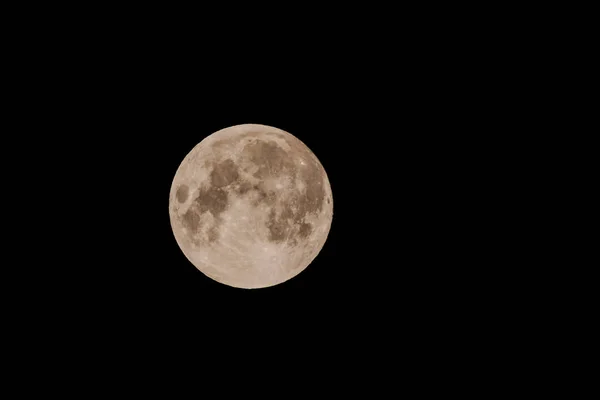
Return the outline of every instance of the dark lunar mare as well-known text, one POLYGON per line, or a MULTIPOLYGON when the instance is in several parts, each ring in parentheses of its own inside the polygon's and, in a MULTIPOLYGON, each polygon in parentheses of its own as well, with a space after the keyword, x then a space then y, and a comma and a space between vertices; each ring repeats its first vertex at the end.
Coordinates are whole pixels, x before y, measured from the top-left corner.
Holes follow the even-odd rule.
MULTIPOLYGON (((325 190, 324 173, 312 154, 298 139, 290 139, 281 134, 270 132, 272 136, 276 136, 287 141, 294 153, 298 154, 309 164, 304 166, 296 165, 292 156, 275 142, 267 139, 262 139, 256 132, 251 132, 241 137, 218 142, 218 146, 226 146, 238 140, 246 140, 246 144, 242 151, 242 157, 259 167, 254 176, 260 180, 273 176, 288 175, 294 184, 297 178, 304 182, 305 192, 294 191, 286 202, 278 197, 276 192, 266 190, 262 184, 253 184, 242 179, 238 167, 232 159, 226 159, 213 167, 210 173, 210 186, 201 188, 188 211, 182 217, 182 224, 193 234, 200 231, 200 215, 209 211, 215 219, 215 225, 208 230, 208 242, 216 241, 219 236, 219 227, 222 222, 220 216, 229 206, 229 190, 241 196, 254 193, 255 205, 265 204, 271 208, 266 225, 269 232, 269 240, 275 243, 289 242, 293 245, 297 244, 296 236, 304 239, 310 236, 314 227, 303 219, 310 214, 316 215, 321 212, 326 195, 325 190), (278 202, 282 211, 278 216, 273 206, 278 202)), ((183 204, 189 195, 189 188, 183 184, 176 193, 177 200, 183 204)))
MULTIPOLYGON (((309 214, 318 214, 322 209, 325 193, 322 169, 314 159, 314 157, 301 143, 288 141, 288 144, 310 164, 302 167, 296 165, 292 156, 275 142, 267 140, 255 140, 246 145, 243 151, 250 161, 259 167, 254 176, 260 180, 269 176, 289 175, 294 183, 296 179, 301 179, 306 189, 305 193, 296 192, 285 202, 281 202, 282 212, 278 216, 273 208, 268 217, 266 226, 269 231, 269 240, 275 243, 280 243, 289 239, 291 234, 296 234, 302 238, 307 238, 313 231, 312 225, 303 220, 309 214), (293 229, 298 226, 297 232, 293 229)), ((253 188, 258 194, 258 204, 265 203, 271 206, 277 199, 272 196, 277 194, 264 192, 259 185, 253 188)), ((279 136, 287 140, 283 134, 279 136)))
POLYGON ((228 159, 222 162, 221 162, 215 166, 211 172, 210 177, 211 182, 212 186, 219 187, 224 187, 229 185, 238 180, 239 176, 238 168, 236 164, 230 159, 228 159))
POLYGON ((184 185, 180 185, 176 192, 176 196, 177 200, 179 203, 183 203, 187 200, 189 193, 189 188, 188 186, 183 184, 184 185))

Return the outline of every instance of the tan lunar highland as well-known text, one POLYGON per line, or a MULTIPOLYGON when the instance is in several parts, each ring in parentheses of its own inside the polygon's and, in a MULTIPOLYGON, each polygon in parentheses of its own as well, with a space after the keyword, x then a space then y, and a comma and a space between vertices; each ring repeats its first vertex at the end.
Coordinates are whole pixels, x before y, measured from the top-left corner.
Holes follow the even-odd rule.
POLYGON ((170 191, 169 210, 172 229, 178 245, 191 263, 207 276, 226 285, 241 288, 260 288, 273 286, 288 280, 301 272, 313 261, 324 245, 330 230, 333 214, 332 192, 326 172, 317 158, 307 146, 291 134, 273 127, 255 124, 245 124, 222 129, 205 138, 188 153, 176 172, 170 191))

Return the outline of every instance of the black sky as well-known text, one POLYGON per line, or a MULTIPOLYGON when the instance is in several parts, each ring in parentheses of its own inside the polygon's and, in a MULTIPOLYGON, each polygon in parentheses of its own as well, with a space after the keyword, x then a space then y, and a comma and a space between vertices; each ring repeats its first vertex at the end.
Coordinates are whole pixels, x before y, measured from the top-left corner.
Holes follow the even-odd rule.
POLYGON ((269 50, 239 36, 232 47, 205 35, 203 41, 175 40, 183 35, 144 34, 87 36, 65 48, 45 46, 44 75, 37 84, 41 94, 34 100, 46 107, 47 115, 35 116, 61 135, 52 136, 62 151, 51 155, 65 183, 55 181, 43 192, 65 205, 65 197, 85 200, 69 202, 66 211, 54 214, 52 235, 59 243, 47 253, 58 268, 39 263, 24 282, 44 297, 32 306, 36 314, 64 336, 65 328, 76 337, 89 337, 100 352, 115 346, 131 346, 140 355, 154 351, 186 351, 198 344, 203 352, 219 351, 209 344, 226 342, 229 335, 251 349, 254 343, 294 342, 309 346, 329 346, 347 354, 350 347, 361 355, 383 352, 392 344, 434 341, 440 331, 448 341, 468 327, 487 329, 489 318, 509 295, 502 294, 502 282, 518 280, 519 272, 504 250, 523 245, 504 233, 509 215, 504 206, 518 201, 518 194, 501 190, 505 183, 497 174, 511 165, 498 152, 507 143, 519 143, 503 117, 512 111, 501 95, 509 80, 487 67, 494 62, 479 43, 461 47, 441 33, 413 31, 402 39, 383 33, 387 40, 361 40, 362 34, 330 36, 329 41, 273 43, 269 50), (314 262, 296 278, 270 289, 246 290, 224 286, 202 275, 182 254, 171 231, 168 209, 170 184, 182 158, 205 137, 222 128, 243 123, 269 124, 294 134, 314 152, 328 173, 334 200, 334 217, 328 240, 314 262))

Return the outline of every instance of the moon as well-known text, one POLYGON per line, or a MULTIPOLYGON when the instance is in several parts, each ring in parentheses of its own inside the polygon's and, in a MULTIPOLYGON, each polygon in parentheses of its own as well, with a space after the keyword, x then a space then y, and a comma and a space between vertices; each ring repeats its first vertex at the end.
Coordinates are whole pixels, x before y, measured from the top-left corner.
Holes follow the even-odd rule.
POLYGON ((287 281, 306 269, 323 248, 330 230, 333 214, 333 199, 329 180, 324 168, 314 153, 301 141, 291 134, 275 127, 256 124, 243 124, 229 127, 215 132, 196 145, 185 157, 177 169, 171 186, 169 202, 169 215, 174 236, 182 252, 193 265, 211 279, 229 286, 247 289, 270 287, 287 281))

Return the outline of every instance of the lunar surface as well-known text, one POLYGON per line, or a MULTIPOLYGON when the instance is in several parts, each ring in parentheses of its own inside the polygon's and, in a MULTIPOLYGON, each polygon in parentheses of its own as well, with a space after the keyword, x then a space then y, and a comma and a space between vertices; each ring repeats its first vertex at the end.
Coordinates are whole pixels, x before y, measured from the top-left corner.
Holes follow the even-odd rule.
POLYGON ((177 169, 170 192, 169 209, 171 224, 177 243, 189 261, 208 277, 227 285, 240 288, 261 288, 277 285, 299 274, 313 261, 324 245, 330 229, 333 215, 333 202, 330 184, 325 170, 313 152, 297 138, 282 130, 265 125, 245 124, 222 129, 205 138, 189 152, 177 169))

